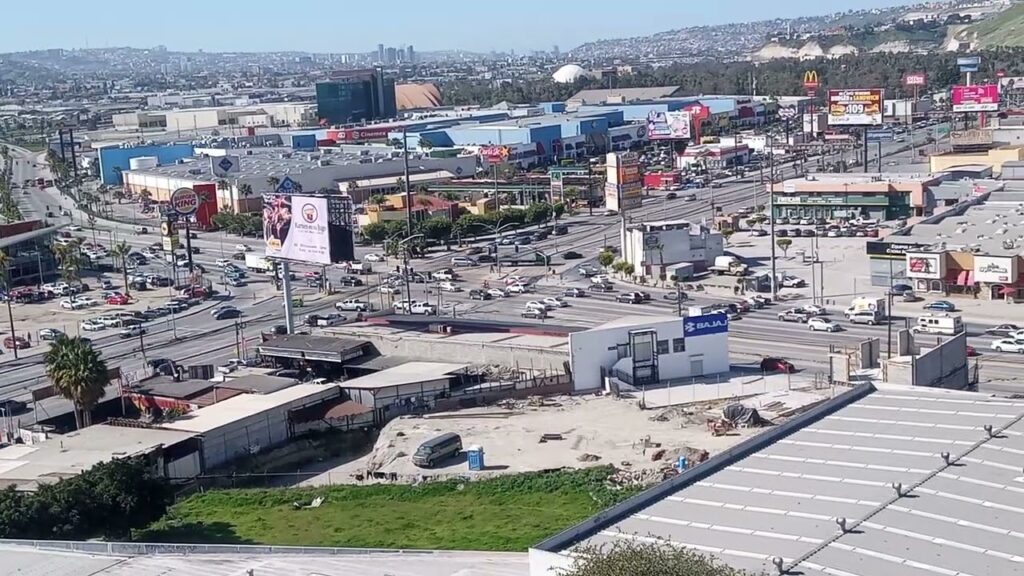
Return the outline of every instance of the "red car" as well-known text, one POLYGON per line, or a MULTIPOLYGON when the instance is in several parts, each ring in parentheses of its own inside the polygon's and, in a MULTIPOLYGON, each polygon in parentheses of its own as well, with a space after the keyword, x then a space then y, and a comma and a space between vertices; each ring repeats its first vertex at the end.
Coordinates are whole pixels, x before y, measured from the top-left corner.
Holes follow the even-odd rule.
POLYGON ((976 349, 976 348, 970 345, 966 345, 966 355, 969 357, 975 357, 980 355, 980 354, 976 349))
POLYGON ((126 295, 120 294, 112 295, 106 298, 106 303, 110 305, 126 305, 129 303, 129 299, 126 295))
POLYGON ((178 295, 191 298, 198 298, 202 299, 207 297, 207 292, 204 287, 198 286, 190 286, 180 290, 178 295))
POLYGON ((31 346, 30 342, 26 338, 19 336, 15 336, 13 337, 9 336, 3 339, 3 343, 4 347, 8 349, 25 349, 31 346))
POLYGON ((760 364, 761 371, 766 373, 773 372, 778 372, 791 374, 796 371, 795 366, 790 362, 784 359, 775 357, 764 357, 760 364))

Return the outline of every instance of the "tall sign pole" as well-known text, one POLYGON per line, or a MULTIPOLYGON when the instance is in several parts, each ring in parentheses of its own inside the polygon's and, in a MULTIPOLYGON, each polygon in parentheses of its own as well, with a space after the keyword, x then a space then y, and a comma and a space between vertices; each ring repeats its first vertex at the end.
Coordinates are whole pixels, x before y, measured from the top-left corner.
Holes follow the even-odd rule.
POLYGON ((184 227, 186 239, 186 249, 189 274, 192 275, 194 268, 193 256, 191 246, 191 232, 189 223, 191 218, 197 211, 201 202, 199 195, 196 191, 191 188, 183 187, 175 190, 170 197, 170 208, 184 223, 184 227))
POLYGON ((817 132, 816 129, 815 104, 814 100, 817 96, 817 92, 820 85, 820 80, 818 74, 815 70, 809 70, 804 73, 803 83, 807 96, 811 101, 807 108, 810 119, 810 129, 812 136, 816 136, 817 132))

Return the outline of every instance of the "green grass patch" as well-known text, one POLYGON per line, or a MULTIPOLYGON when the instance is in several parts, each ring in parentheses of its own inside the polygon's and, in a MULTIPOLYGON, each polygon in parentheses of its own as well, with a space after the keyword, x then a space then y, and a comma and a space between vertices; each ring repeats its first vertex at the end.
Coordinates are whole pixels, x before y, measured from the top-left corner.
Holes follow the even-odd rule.
POLYGON ((468 483, 454 481, 427 484, 416 487, 393 485, 351 486, 293 489, 223 490, 194 495, 174 506, 165 518, 133 536, 135 540, 153 542, 186 542, 386 548, 520 551, 636 493, 635 490, 612 490, 604 484, 612 469, 606 466, 579 470, 521 474, 468 483), (318 495, 327 498, 321 508, 296 510, 292 502, 307 503, 318 495))

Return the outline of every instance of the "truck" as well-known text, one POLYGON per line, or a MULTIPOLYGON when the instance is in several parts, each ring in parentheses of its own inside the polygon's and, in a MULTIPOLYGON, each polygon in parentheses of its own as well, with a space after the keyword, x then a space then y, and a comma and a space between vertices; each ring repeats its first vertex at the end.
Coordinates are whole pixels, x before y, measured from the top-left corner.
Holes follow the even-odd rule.
POLYGON ((715 258, 714 265, 708 268, 709 271, 717 275, 745 276, 748 272, 748 266, 740 261, 736 256, 719 256, 715 258))
POLYGON ((864 312, 873 312, 877 315, 879 319, 883 318, 887 316, 886 303, 886 299, 882 297, 876 297, 866 296, 854 298, 851 302, 851 305, 845 310, 844 315, 848 318, 857 313, 864 312))
POLYGON ((245 264, 248 270, 255 272, 267 273, 268 274, 272 273, 274 267, 273 263, 266 257, 262 255, 250 253, 245 253, 245 264))

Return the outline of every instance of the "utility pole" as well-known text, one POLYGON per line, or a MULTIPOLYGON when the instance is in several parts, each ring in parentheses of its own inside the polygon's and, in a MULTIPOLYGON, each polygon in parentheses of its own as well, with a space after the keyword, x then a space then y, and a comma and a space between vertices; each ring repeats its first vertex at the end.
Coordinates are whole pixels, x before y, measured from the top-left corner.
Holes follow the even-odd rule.
POLYGON ((407 129, 404 125, 402 130, 403 140, 403 156, 404 192, 406 208, 407 230, 407 234, 412 234, 412 206, 411 189, 409 180, 410 176, 409 169, 408 144, 408 138, 407 129))
POLYGON ((774 162, 773 143, 770 134, 768 138, 769 152, 769 211, 770 233, 771 265, 771 282, 772 300, 776 302, 778 295, 777 265, 776 244, 776 215, 774 211, 775 204, 774 193, 774 162))

